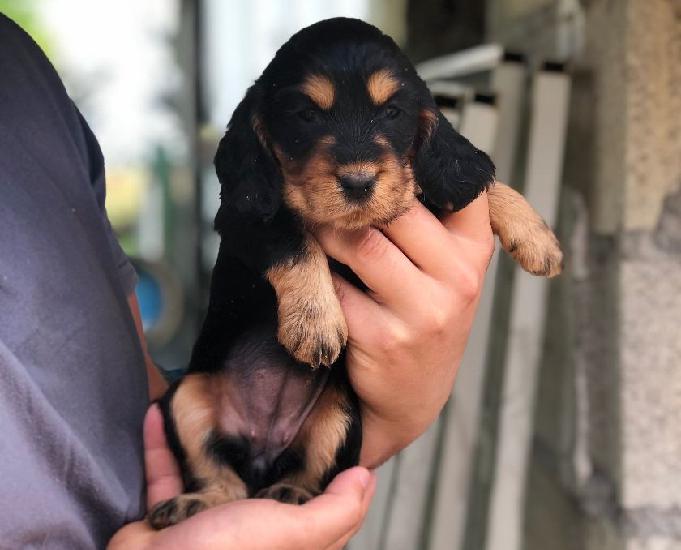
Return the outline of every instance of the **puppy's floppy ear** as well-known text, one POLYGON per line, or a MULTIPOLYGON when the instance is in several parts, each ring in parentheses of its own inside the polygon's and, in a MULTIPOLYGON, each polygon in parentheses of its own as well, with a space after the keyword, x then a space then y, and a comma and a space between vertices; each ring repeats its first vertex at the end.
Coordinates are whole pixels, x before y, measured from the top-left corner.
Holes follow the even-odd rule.
POLYGON ((283 179, 276 160, 271 152, 266 131, 262 125, 261 112, 261 92, 257 83, 249 89, 244 98, 234 111, 226 132, 219 144, 214 161, 218 178, 221 184, 221 205, 216 224, 226 209, 235 209, 239 214, 255 221, 269 221, 275 215, 281 204, 281 190, 283 179))
POLYGON ((455 131, 447 119, 441 114, 431 97, 420 113, 419 134, 415 147, 413 166, 415 180, 424 193, 423 200, 426 206, 442 211, 456 211, 464 207, 474 199, 494 181, 495 175, 494 165, 488 155, 475 147, 464 137, 455 131))

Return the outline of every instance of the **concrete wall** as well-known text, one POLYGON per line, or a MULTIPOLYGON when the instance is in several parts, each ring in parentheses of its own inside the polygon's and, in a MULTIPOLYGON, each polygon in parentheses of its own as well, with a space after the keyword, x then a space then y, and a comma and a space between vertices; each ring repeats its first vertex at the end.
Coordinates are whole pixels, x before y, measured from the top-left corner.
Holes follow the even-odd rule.
POLYGON ((551 319, 537 401, 535 438, 527 501, 526 529, 528 549, 681 549, 681 190, 681 2, 674 0, 592 0, 584 3, 585 46, 574 62, 574 93, 571 111, 570 141, 566 159, 562 227, 564 239, 568 239, 569 271, 554 287, 551 302, 551 319))

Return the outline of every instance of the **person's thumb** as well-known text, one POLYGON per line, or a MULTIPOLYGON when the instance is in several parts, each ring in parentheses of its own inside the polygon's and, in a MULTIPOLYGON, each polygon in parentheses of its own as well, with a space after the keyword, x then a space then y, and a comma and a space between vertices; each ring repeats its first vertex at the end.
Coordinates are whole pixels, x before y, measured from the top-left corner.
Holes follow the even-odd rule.
POLYGON ((354 499, 361 502, 366 491, 371 481, 372 474, 365 468, 359 466, 341 472, 329 485, 324 493, 326 495, 334 495, 348 499, 354 499))
POLYGON ((301 507, 301 511, 307 516, 310 540, 318 541, 321 548, 333 546, 335 542, 345 539, 359 528, 366 514, 374 483, 373 474, 363 467, 355 467, 339 474, 328 487, 324 493, 301 507))
POLYGON ((149 510, 159 502, 176 496, 182 492, 182 482, 180 472, 174 457, 166 442, 162 415, 158 405, 154 403, 148 410, 144 422, 144 449, 145 471, 147 483, 147 506, 149 510))

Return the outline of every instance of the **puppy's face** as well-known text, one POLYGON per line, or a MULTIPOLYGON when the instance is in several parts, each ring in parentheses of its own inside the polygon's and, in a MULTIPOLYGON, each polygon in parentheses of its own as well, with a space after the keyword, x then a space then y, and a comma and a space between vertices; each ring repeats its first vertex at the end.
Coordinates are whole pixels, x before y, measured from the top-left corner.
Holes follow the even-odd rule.
POLYGON ((389 69, 378 69, 369 74, 354 72, 337 77, 331 74, 308 73, 299 85, 282 90, 277 94, 276 103, 279 114, 271 120, 268 128, 272 145, 284 176, 283 196, 286 203, 306 220, 317 223, 324 222, 347 228, 386 223, 404 211, 414 198, 415 186, 410 167, 410 156, 419 128, 419 108, 413 90, 389 69))
POLYGON ((291 56, 286 48, 278 54, 258 82, 264 91, 261 112, 253 119, 256 132, 275 157, 283 176, 282 196, 287 205, 309 223, 330 223, 338 227, 353 228, 384 224, 398 216, 408 208, 418 190, 413 177, 411 166, 415 148, 437 116, 423 107, 426 90, 411 65, 387 45, 355 40, 351 36, 346 39, 326 40, 318 38, 308 41, 308 48, 295 48, 296 54, 291 56))

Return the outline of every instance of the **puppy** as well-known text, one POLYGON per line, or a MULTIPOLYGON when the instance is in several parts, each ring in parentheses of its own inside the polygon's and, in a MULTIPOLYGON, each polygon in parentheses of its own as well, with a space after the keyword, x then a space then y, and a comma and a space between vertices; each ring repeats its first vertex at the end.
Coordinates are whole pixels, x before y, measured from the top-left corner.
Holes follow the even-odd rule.
POLYGON ((552 232, 521 196, 505 185, 494 183, 494 167, 488 156, 459 135, 439 112, 427 88, 395 43, 373 26, 358 20, 339 18, 320 22, 298 32, 281 48, 236 109, 214 159, 221 186, 221 204, 214 223, 222 239, 212 278, 208 311, 186 375, 161 401, 168 440, 182 468, 186 493, 157 505, 149 514, 149 522, 158 529, 175 523, 205 508, 247 497, 267 497, 298 504, 321 492, 334 474, 357 463, 362 440, 358 402, 347 380, 343 359, 348 330, 332 284, 327 258, 310 230, 323 224, 344 230, 386 225, 409 209, 416 197, 437 216, 460 209, 487 190, 492 228, 505 248, 529 272, 550 277, 560 272, 562 255, 552 232))

